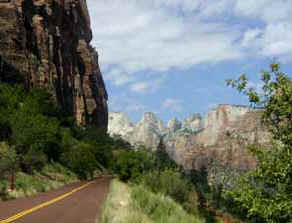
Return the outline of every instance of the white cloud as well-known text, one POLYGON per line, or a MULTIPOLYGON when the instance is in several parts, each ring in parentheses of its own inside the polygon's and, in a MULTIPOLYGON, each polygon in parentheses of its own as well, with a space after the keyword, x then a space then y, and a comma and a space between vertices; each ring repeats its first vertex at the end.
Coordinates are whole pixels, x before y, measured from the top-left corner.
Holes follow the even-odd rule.
MULTIPOLYGON (((244 58, 247 55, 266 57, 292 58, 292 24, 292 5, 290 0, 189 0, 149 0, 145 1, 139 0, 87 0, 90 11, 94 38, 92 43, 99 50, 102 69, 113 66, 123 71, 118 74, 109 74, 108 80, 117 85, 122 85, 135 81, 133 76, 142 71, 150 70, 159 74, 172 68, 187 69, 195 65, 205 63, 213 63, 244 58)), ((138 83, 131 89, 147 89, 147 84, 138 83)))
POLYGON ((132 91, 138 92, 140 93, 145 92, 152 88, 152 86, 150 82, 142 81, 143 82, 139 82, 132 85, 131 88, 132 91))
POLYGON ((147 93, 151 92, 152 93, 159 89, 162 85, 164 81, 164 79, 162 78, 160 79, 156 79, 149 81, 139 81, 135 83, 130 86, 130 90, 137 93, 147 93))
POLYGON ((258 40, 260 36, 263 32, 261 29, 255 28, 257 29, 250 29, 245 32, 241 44, 244 47, 251 47, 257 45, 258 40))
POLYGON ((148 107, 139 101, 135 98, 132 97, 127 94, 124 93, 120 95, 111 95, 109 98, 109 103, 108 101, 109 109, 110 111, 125 112, 143 112, 147 111, 148 107))
POLYGON ((239 13, 240 15, 245 16, 251 18, 258 18, 262 20, 267 23, 283 21, 284 20, 291 19, 291 15, 292 5, 290 1, 291 0, 276 0, 278 1, 270 0, 243 0, 245 1, 240 0, 236 0, 235 11, 235 13, 239 13))
POLYGON ((291 23, 292 19, 292 5, 290 1, 284 0, 280 0, 276 1, 272 0, 247 0, 243 1, 237 0, 237 2, 234 10, 240 15, 246 17, 250 19, 262 21, 264 24, 259 30, 259 28, 252 30, 247 30, 244 35, 243 44, 244 47, 250 47, 257 51, 259 55, 267 57, 277 57, 281 59, 287 58, 289 55, 292 59, 292 47, 291 43, 292 39, 292 27, 291 23))
POLYGON ((285 55, 289 54, 290 56, 292 53, 292 26, 291 21, 288 23, 284 22, 273 24, 271 24, 266 27, 264 35, 262 39, 263 48, 262 51, 263 55, 267 55, 268 56, 272 55, 276 56, 285 55))
POLYGON ((240 58, 242 55, 238 48, 233 45, 238 36, 238 31, 219 23, 206 23, 201 21, 199 17, 192 15, 186 17, 174 15, 172 8, 178 5, 182 8, 197 8, 199 3, 192 3, 192 1, 167 1, 154 4, 154 0, 148 2, 133 0, 98 0, 100 1, 89 0, 88 2, 92 19, 92 25, 94 37, 93 44, 99 49, 102 66, 111 64, 118 65, 128 73, 132 73, 149 69, 156 71, 166 71, 173 67, 183 69, 198 64, 206 62, 216 62, 240 58))
POLYGON ((166 109, 170 109, 171 111, 178 112, 182 112, 184 109, 181 103, 182 102, 178 100, 173 98, 166 98, 168 99, 164 99, 166 100, 162 102, 162 108, 166 109))
POLYGON ((135 80, 133 76, 133 75, 127 73, 121 69, 115 68, 113 69, 111 69, 106 72, 103 73, 104 79, 107 80, 111 81, 114 85, 118 86, 126 84, 134 81, 135 80))

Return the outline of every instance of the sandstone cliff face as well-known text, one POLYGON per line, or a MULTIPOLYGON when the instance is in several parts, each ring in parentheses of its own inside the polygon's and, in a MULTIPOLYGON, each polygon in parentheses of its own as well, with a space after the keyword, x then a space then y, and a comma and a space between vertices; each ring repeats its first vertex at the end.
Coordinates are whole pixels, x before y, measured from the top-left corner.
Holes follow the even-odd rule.
POLYGON ((261 145, 265 145, 269 143, 270 138, 269 134, 261 121, 261 110, 255 110, 242 106, 219 105, 216 109, 210 112, 207 116, 204 122, 204 126, 203 130, 194 135, 191 136, 187 139, 188 143, 184 150, 184 157, 182 165, 188 169, 199 169, 203 167, 207 167, 209 160, 215 160, 222 165, 244 170, 252 168, 256 166, 256 159, 247 151, 247 146, 252 144, 261 145))
POLYGON ((119 136, 123 138, 125 140, 130 142, 131 140, 131 135, 133 134, 134 126, 130 121, 126 115, 122 113, 116 112, 110 112, 109 115, 109 122, 108 131, 111 136, 119 136))
POLYGON ((70 115, 74 115, 79 124, 88 124, 90 123, 102 128, 106 128, 108 119, 107 114, 107 95, 98 63, 98 54, 90 44, 92 37, 90 26, 90 20, 85 0, 0 0, 0 80, 6 82, 13 82, 24 83, 27 88, 36 87, 41 87, 47 89, 54 95, 56 100, 70 115))
POLYGON ((202 129, 203 127, 203 122, 202 118, 200 114, 194 114, 184 120, 182 124, 182 129, 189 129, 194 131, 198 131, 202 129))
POLYGON ((254 110, 244 106, 220 105, 215 109, 210 111, 204 119, 199 115, 195 114, 185 119, 182 123, 176 119, 170 120, 167 127, 164 127, 160 121, 151 113, 146 113, 140 122, 135 125, 125 120, 125 115, 120 113, 110 113, 116 117, 122 117, 118 125, 109 119, 109 133, 113 135, 113 128, 115 135, 121 135, 122 138, 134 145, 141 144, 154 150, 157 146, 161 137, 163 139, 168 153, 177 163, 187 169, 195 169, 208 168, 209 160, 214 160, 222 165, 244 170, 255 167, 256 162, 255 158, 251 156, 247 149, 247 145, 254 144, 259 144, 264 145, 269 143, 269 134, 261 122, 261 110, 254 110))
POLYGON ((165 128, 161 120, 157 120, 156 116, 152 113, 150 112, 146 112, 143 117, 141 121, 140 121, 135 125, 132 137, 132 140, 129 142, 136 145, 145 145, 145 146, 154 150, 156 149, 159 143, 161 135, 165 130, 165 128))
POLYGON ((165 127, 163 125, 162 121, 158 120, 154 114, 150 112, 146 112, 141 120, 135 125, 131 123, 125 114, 116 112, 109 112, 109 118, 108 133, 112 136, 119 136, 134 146, 138 146, 142 145, 150 149, 154 150, 158 145, 163 132, 165 131, 165 127))

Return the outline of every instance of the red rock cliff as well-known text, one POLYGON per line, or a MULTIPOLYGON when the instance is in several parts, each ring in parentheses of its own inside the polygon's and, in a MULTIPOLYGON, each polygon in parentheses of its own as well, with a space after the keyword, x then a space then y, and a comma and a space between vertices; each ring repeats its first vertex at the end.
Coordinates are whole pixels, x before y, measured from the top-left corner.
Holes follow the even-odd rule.
POLYGON ((90 44, 92 37, 90 26, 90 20, 86 4, 86 0, 0 0, 0 81, 16 83, 24 83, 27 88, 38 86, 49 90, 55 96, 56 100, 69 114, 74 115, 79 124, 93 124, 105 129, 107 128, 107 94, 98 63, 98 54, 90 44))

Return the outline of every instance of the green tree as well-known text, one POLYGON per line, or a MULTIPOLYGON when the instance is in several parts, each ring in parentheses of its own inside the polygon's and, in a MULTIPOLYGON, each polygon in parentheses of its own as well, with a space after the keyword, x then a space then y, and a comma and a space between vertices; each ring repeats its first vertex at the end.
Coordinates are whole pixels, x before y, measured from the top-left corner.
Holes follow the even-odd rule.
POLYGON ((58 147, 59 133, 59 122, 56 116, 58 110, 54 104, 49 94, 42 90, 38 89, 27 91, 22 87, 17 85, 11 86, 4 84, 0 84, 0 127, 1 135, 0 133, 1 140, 7 141, 14 146, 18 154, 25 155, 33 150, 34 151, 38 151, 43 153, 47 156, 49 160, 57 160, 60 155, 60 148, 58 147))
MULTIPOLYGON (((6 142, 0 142, 0 181, 4 179, 5 181, 5 175, 7 181, 7 176, 11 177, 10 182, 11 180, 11 189, 14 189, 15 185, 15 179, 16 171, 18 170, 19 166, 19 157, 16 152, 14 148, 9 146, 6 142)), ((6 186, 2 187, 4 188, 0 188, 0 193, 5 194, 6 188, 6 186)))
POLYGON ((112 162, 112 169, 115 174, 117 174, 122 181, 134 180, 135 181, 139 180, 139 178, 154 167, 154 160, 153 156, 150 152, 144 151, 138 151, 130 150, 128 151, 123 151, 117 156, 115 158, 112 162))
POLYGON ((168 153, 167 153, 165 144, 164 143, 162 138, 161 137, 155 153, 156 157, 156 160, 155 160, 158 171, 158 173, 159 173, 165 169, 172 168, 173 168, 177 167, 176 163, 172 160, 168 153))
POLYGON ((18 169, 19 165, 19 158, 14 148, 9 146, 8 144, 4 142, 0 142, 0 177, 5 175, 5 173, 9 173, 14 172, 18 169))
POLYGON ((82 142, 78 142, 62 154, 62 163, 66 166, 67 166, 71 169, 83 179, 92 179, 94 175, 94 171, 100 168, 100 164, 96 160, 94 152, 95 148, 94 146, 88 143, 84 142, 80 141, 82 142))
POLYGON ((248 217, 252 219, 257 219, 256 222, 262 222, 281 223, 292 222, 292 80, 287 75, 280 71, 279 64, 272 64, 269 72, 265 71, 262 72, 262 79, 263 83, 262 92, 257 92, 251 88, 247 88, 248 84, 248 80, 244 74, 238 80, 228 80, 227 83, 241 92, 248 96, 249 100, 253 106, 263 106, 263 120, 266 124, 272 134, 274 141, 269 148, 264 148, 257 146, 250 147, 250 151, 258 158, 257 168, 242 176, 235 187, 229 191, 225 191, 226 197, 231 196, 237 204, 247 210, 248 217))
POLYGON ((20 162, 23 171, 30 174, 33 174, 34 171, 41 171, 46 164, 48 163, 48 159, 45 153, 41 151, 37 145, 35 144, 34 144, 30 146, 30 148, 25 154, 21 154, 20 158, 21 164, 20 162))

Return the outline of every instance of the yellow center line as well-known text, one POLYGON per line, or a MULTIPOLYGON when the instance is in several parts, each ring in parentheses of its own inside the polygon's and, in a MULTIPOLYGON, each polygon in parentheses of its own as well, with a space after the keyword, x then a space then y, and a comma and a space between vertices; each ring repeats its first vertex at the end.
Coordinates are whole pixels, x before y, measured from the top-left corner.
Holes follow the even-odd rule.
POLYGON ((56 198, 41 204, 32 208, 21 212, 4 220, 0 220, 0 223, 10 223, 22 217, 38 210, 48 206, 66 198, 67 197, 88 186, 94 183, 94 181, 87 183, 82 186, 79 187, 74 189, 71 191, 56 198))

